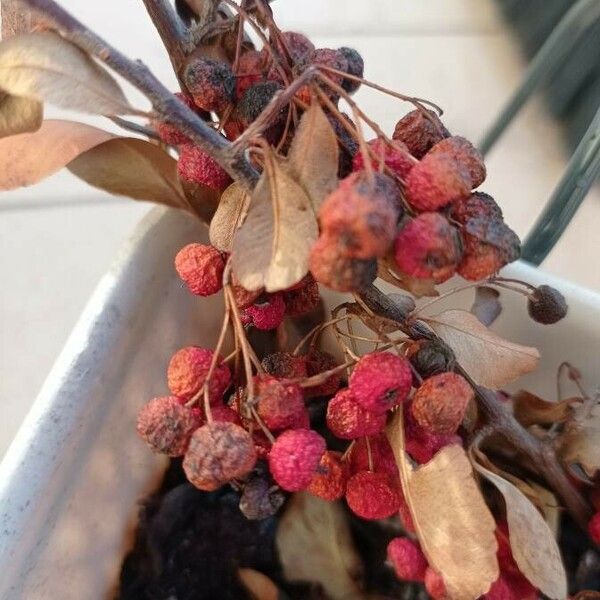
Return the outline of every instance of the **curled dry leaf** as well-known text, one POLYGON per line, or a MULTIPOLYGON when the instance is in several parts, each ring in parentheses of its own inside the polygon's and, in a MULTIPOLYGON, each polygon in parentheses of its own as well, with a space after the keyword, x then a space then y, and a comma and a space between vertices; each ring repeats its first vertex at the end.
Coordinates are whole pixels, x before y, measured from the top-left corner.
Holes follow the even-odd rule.
POLYGON ((0 140, 0 190, 8 190, 37 183, 65 166, 82 153, 114 137, 111 133, 99 129, 82 123, 59 120, 49 120, 44 122, 39 130, 33 133, 25 133, 0 140))
POLYGON ((510 544, 514 559, 523 575, 537 588, 547 596, 557 600, 562 600, 567 597, 567 580, 558 545, 549 526, 540 513, 530 501, 516 486, 480 464, 479 459, 473 459, 473 467, 499 490, 505 501, 510 544))
POLYGON ((115 195, 121 195, 140 200, 147 200, 168 206, 192 211, 178 180, 176 161, 160 147, 140 139, 132 138, 113 138, 102 143, 83 153, 68 165, 68 169, 81 179, 93 186, 115 195))
POLYGON ((246 215, 250 198, 244 189, 238 182, 234 182, 224 191, 221 197, 216 211, 210 223, 209 236, 212 245, 224 252, 231 252, 234 234, 242 223, 246 215))
POLYGON ((562 460, 567 464, 579 464, 589 478, 594 478, 600 468, 600 404, 596 400, 593 404, 589 400, 574 411, 571 417, 565 424, 564 430, 558 441, 560 445, 559 450, 562 460))
POLYGON ((242 583, 254 600, 283 600, 285 597, 269 577, 260 572, 250 568, 239 568, 238 575, 242 583))
POLYGON ((403 489, 421 546, 431 566, 442 575, 450 596, 454 600, 474 600, 487 592, 500 573, 496 554, 495 521, 474 479, 472 467, 463 448, 456 444, 444 447, 426 464, 413 469, 404 450, 404 428, 402 411, 397 411, 388 429, 388 435, 399 469, 403 489))
POLYGON ((304 492, 293 495, 279 524, 276 536, 276 543, 285 578, 291 582, 305 581, 320 584, 328 598, 332 600, 357 600, 366 598, 359 585, 362 570, 362 566, 358 555, 353 546, 351 534, 344 512, 338 502, 328 502, 304 492))
POLYGON ((288 164, 291 176, 306 190, 316 213, 325 198, 337 185, 339 150, 336 134, 319 103, 313 102, 310 107, 302 116, 288 154, 289 160, 288 164))
POLYGON ((396 272, 392 264, 392 260, 383 259, 378 262, 378 277, 394 286, 409 292, 416 298, 427 297, 435 297, 439 295, 438 291, 435 288, 435 282, 431 279, 420 279, 396 272))
POLYGON ((477 317, 482 324, 489 327, 496 319, 500 315, 502 308, 499 298, 499 292, 493 288, 486 286, 478 286, 476 290, 474 302, 471 308, 470 312, 477 317))
POLYGON ((491 388, 499 388, 534 370, 537 366, 539 359, 538 349, 514 343, 504 339, 491 331, 472 314, 462 310, 448 310, 436 316, 424 319, 437 335, 447 343, 455 353, 457 360, 477 384, 491 388))
POLYGON ((40 102, 26 98, 11 95, 4 92, 0 91, 0 138, 35 131, 39 129, 43 120, 43 106, 40 102))
POLYGON ((63 108, 104 115, 133 114, 139 113, 129 104, 117 82, 101 67, 86 54, 56 33, 48 32, 41 32, 21 35, 11 38, 0 43, 0 89, 10 94, 57 105, 63 108))
POLYGON ((302 279, 308 271, 308 262, 310 250, 318 235, 317 221, 306 192, 281 166, 277 160, 272 157, 270 167, 265 169, 251 196, 250 205, 246 219, 234 236, 232 251, 232 265, 234 274, 241 285, 248 290, 253 291, 264 287, 269 293, 288 288, 302 279))
POLYGON ((556 402, 551 402, 543 399, 532 393, 525 390, 521 390, 512 396, 513 410, 515 416, 523 426, 527 427, 534 424, 550 425, 556 423, 563 423, 572 412, 572 407, 582 401, 578 398, 571 398, 556 402))

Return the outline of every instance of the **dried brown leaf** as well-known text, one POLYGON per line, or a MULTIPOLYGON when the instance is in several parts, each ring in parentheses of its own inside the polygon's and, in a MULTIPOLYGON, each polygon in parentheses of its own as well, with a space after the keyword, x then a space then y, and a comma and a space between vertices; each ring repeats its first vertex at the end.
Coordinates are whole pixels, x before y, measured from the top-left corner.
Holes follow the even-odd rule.
POLYGON ((513 408, 514 415, 521 424, 527 427, 534 424, 542 424, 547 425, 564 422, 572 411, 571 407, 582 400, 574 397, 557 402, 551 402, 543 399, 532 393, 525 390, 521 390, 512 396, 513 408))
POLYGON ((489 327, 496 319, 500 314, 502 310, 502 306, 499 300, 499 292, 493 288, 486 286, 477 286, 474 302, 470 310, 470 312, 476 316, 482 324, 489 327))
POLYGON ((533 585, 550 598, 561 600, 567 597, 567 585, 565 569, 562 562, 558 545, 549 526, 530 500, 513 484, 482 466, 474 459, 473 464, 476 470, 499 490, 505 501, 510 543, 513 556, 521 572, 533 585))
POLYGON ((444 447, 427 463, 413 470, 404 450, 404 428, 402 412, 398 410, 388 429, 388 435, 398 465, 404 492, 421 546, 431 566, 442 575, 450 597, 454 600, 474 600, 488 591, 491 585, 499 577, 499 568, 496 554, 495 521, 474 479, 472 467, 463 448, 456 444, 444 447))
POLYGON ((247 216, 243 224, 237 231, 233 239, 232 258, 233 271, 240 284, 245 288, 252 291, 264 287, 269 293, 288 288, 302 279, 308 271, 308 262, 310 250, 318 235, 317 221, 311 206, 309 197, 301 186, 273 158, 271 168, 265 170, 253 192, 247 216))
POLYGON ((134 114, 138 112, 131 107, 118 84, 106 70, 101 67, 82 51, 54 32, 39 32, 20 35, 4 41, 0 44, 0 89, 10 94, 56 105, 65 108, 101 115, 134 114))
POLYGON ((26 98, 11 95, 0 90, 0 138, 35 131, 39 129, 43 120, 43 105, 37 101, 26 98))
POLYGON ((566 422, 564 430, 559 440, 561 459, 568 464, 579 464, 590 478, 594 478, 600 469, 600 403, 591 404, 587 403, 573 411, 571 418, 566 422))
POLYGON ((0 14, 2 22, 2 30, 1 34, 3 40, 13 36, 31 31, 36 27, 43 23, 43 19, 39 16, 15 0, 0 0, 0 14))
POLYGON ((59 120, 48 120, 43 123, 40 129, 33 133, 25 133, 0 140, 0 190, 8 190, 36 183, 61 169, 83 152, 114 137, 110 133, 82 123, 59 120))
POLYGON ((360 559, 354 547, 351 534, 344 510, 335 502, 328 502, 302 491, 293 495, 279 524, 276 537, 276 543, 285 578, 291 582, 307 581, 320 584, 330 600, 357 600, 366 598, 359 585, 362 569, 360 559))
POLYGON ((430 279, 420 279, 396 272, 391 264, 391 260, 384 259, 378 262, 378 277, 394 286, 409 292, 416 298, 427 297, 435 297, 439 295, 438 291, 435 288, 435 282, 430 279))
POLYGON ((216 190, 206 185, 199 183, 186 181, 180 178, 180 183, 190 208, 190 212, 198 217, 206 223, 210 223, 215 214, 219 204, 220 193, 216 190))
POLYGON ((140 139, 132 138, 113 138, 89 150, 78 157, 68 165, 70 171, 89 184, 112 194, 125 196, 139 200, 145 200, 192 211, 178 180, 176 161, 160 147, 140 139))
POLYGON ((491 388, 499 388, 534 370, 537 366, 539 359, 538 349, 514 343, 502 338, 488 329, 471 313, 460 310, 448 310, 436 316, 424 319, 431 327, 453 350, 458 361, 470 376, 480 385, 491 388))
POLYGON ((310 107, 302 116, 288 154, 289 160, 288 165, 292 177, 303 186, 310 198, 313 208, 316 212, 325 198, 337 185, 337 179, 339 156, 339 149, 336 135, 331 125, 319 103, 313 102, 310 107))
POLYGON ((254 600, 281 600, 280 591, 270 578, 256 570, 249 568, 238 568, 238 574, 239 578, 254 600))
POLYGON ((224 252, 231 252, 234 234, 243 222, 247 212, 250 198, 245 190, 238 182, 234 182, 224 191, 220 199, 218 207, 210 223, 209 237, 212 245, 224 252))

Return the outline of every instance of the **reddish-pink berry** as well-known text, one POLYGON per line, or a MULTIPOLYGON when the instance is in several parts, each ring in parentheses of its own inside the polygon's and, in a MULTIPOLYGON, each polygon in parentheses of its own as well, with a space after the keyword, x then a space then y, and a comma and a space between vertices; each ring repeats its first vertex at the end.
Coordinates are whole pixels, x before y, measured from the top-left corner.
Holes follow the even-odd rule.
POLYGON ((215 190, 221 191, 227 187, 231 182, 231 178, 225 170, 212 157, 199 147, 191 143, 185 143, 180 146, 180 153, 177 167, 179 176, 182 180, 192 183, 202 184, 215 190))
POLYGON ((372 435, 382 431, 386 423, 386 412, 371 412, 358 403, 350 389, 342 389, 329 401, 326 418, 327 427, 337 437, 341 439, 353 439, 368 435, 372 435))
POLYGON ((425 587, 432 600, 446 600, 448 598, 444 581, 441 575, 431 568, 429 566, 426 570, 424 579, 425 587))
POLYGON ((306 411, 304 404, 302 390, 298 384, 271 376, 256 376, 255 380, 255 397, 258 402, 257 409, 259 415, 269 429, 275 431, 289 428, 304 421, 303 415, 306 411))
POLYGON ((588 531, 591 538, 595 544, 600 545, 600 510, 593 515, 588 524, 588 531))
POLYGON ((406 358, 385 352, 374 352, 363 356, 355 366, 349 381, 349 386, 356 401, 366 410, 376 413, 382 413, 400 404, 408 397, 412 384, 412 374, 409 363, 406 358))
POLYGON ((234 98, 236 81, 230 66, 224 61, 203 57, 194 57, 188 61, 183 70, 182 77, 197 106, 202 109, 209 112, 222 112, 234 98))
POLYGON ((222 280, 225 262, 221 253, 214 246, 192 243, 181 249, 175 257, 175 268, 180 277, 192 293, 201 296, 208 296, 217 293, 222 287, 222 280))
POLYGON ((261 362, 262 366, 267 374, 280 379, 288 379, 305 378, 307 375, 307 369, 306 358, 302 356, 295 356, 289 352, 276 352, 266 356, 261 362))
POLYGON ((264 60, 261 52, 253 50, 248 50, 240 55, 237 67, 236 76, 236 98, 241 98, 246 91, 253 85, 263 80, 264 60))
POLYGON ((269 330, 276 329, 283 321, 285 314, 286 307, 281 293, 269 294, 264 301, 258 301, 246 309, 245 312, 251 320, 251 322, 258 330, 269 330))
MULTIPOLYGON (((369 161, 374 169, 378 169, 382 163, 396 175, 403 179, 406 177, 412 168, 418 161, 412 156, 404 143, 400 141, 395 141, 390 145, 380 138, 377 138, 368 142, 368 146, 372 153, 369 157, 369 161)), ((359 171, 365 169, 365 158, 360 151, 355 154, 352 164, 354 171, 359 171)))
POLYGON ((368 520, 383 519, 391 516, 399 510, 400 496, 396 482, 388 474, 365 471, 354 475, 348 480, 346 488, 346 500, 350 509, 358 516, 368 520))
POLYGON ((316 431, 309 429, 290 429, 278 436, 273 445, 269 454, 269 467, 272 475, 277 484, 284 490, 293 492, 305 489, 310 485, 312 478, 326 449, 325 441, 316 431))
POLYGON ((477 188, 485 180, 486 174, 486 168, 481 154, 466 138, 459 136, 452 136, 442 140, 437 143, 429 150, 428 155, 432 155, 441 152, 446 153, 453 157, 467 168, 471 179, 471 189, 477 188))
POLYGON ((409 581, 424 581, 426 571, 428 563, 419 545, 415 542, 407 538, 398 537, 391 540, 387 547, 387 557, 399 579, 409 581))
POLYGON ((211 407, 211 414, 213 421, 218 422, 226 422, 233 423, 237 425, 242 425, 242 421, 239 414, 229 406, 223 404, 219 404, 211 407))
POLYGON ((349 456, 349 467, 352 474, 362 471, 373 471, 386 473, 396 480, 399 480, 399 474, 393 451, 384 432, 370 436, 356 439, 349 456), (370 449, 370 460, 369 459, 369 447, 370 449))
POLYGON ((326 451, 321 458, 320 462, 307 489, 309 493, 329 501, 334 501, 343 497, 345 492, 347 479, 348 475, 346 465, 341 460, 341 454, 333 451, 326 451))

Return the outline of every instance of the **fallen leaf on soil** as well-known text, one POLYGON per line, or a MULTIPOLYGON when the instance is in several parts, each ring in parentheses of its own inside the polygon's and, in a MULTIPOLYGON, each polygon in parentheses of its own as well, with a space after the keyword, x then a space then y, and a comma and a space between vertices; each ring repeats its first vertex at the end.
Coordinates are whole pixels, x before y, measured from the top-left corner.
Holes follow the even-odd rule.
POLYGON ((523 426, 527 427, 534 424, 551 424, 564 422, 572 411, 572 407, 582 400, 574 397, 557 402, 551 402, 543 399, 525 390, 521 390, 512 396, 513 410, 515 416, 523 426))
POLYGON ((280 591, 270 578, 256 570, 249 568, 240 568, 237 572, 242 583, 249 592, 253 600, 282 600, 283 597, 280 591))
POLYGON ((304 190, 281 166, 273 157, 270 168, 266 168, 252 194, 246 219, 234 236, 232 252, 232 265, 234 274, 241 285, 251 291, 264 287, 268 293, 288 288, 302 279, 308 271, 308 261, 311 247, 318 237, 318 226, 309 198, 304 190))
POLYGON ((231 252, 234 234, 244 220, 249 204, 249 197, 245 190, 238 182, 234 182, 224 191, 221 197, 216 211, 210 223, 209 236, 212 245, 223 252, 231 252))
POLYGON ((478 286, 476 290, 474 302, 470 310, 471 313, 477 317, 482 324, 489 327, 496 319, 500 314, 502 310, 502 306, 499 300, 499 292, 493 288, 486 286, 478 286))
POLYGON ((442 575, 450 596, 454 600, 474 600, 488 591, 492 583, 498 578, 497 543, 494 533, 496 524, 475 480, 470 462, 463 448, 456 444, 444 447, 428 462, 414 470, 404 450, 404 428, 402 411, 397 411, 388 428, 388 435, 399 469, 403 489, 421 546, 431 566, 442 575))
POLYGON ((453 350, 459 363, 477 384, 487 387, 497 389, 534 370, 537 366, 539 359, 538 349, 514 343, 504 339, 491 331, 472 314, 462 310, 449 310, 435 316, 423 319, 453 350))
POLYGON ((570 419, 566 422, 564 430, 558 441, 560 445, 559 453, 563 461, 568 464, 579 464, 590 478, 594 478, 600 467, 600 404, 596 402, 591 406, 587 403, 574 410, 570 419))
POLYGON ((358 600, 366 598, 359 585, 362 569, 358 554, 354 548, 351 534, 344 511, 338 503, 326 501, 304 492, 293 495, 279 524, 276 539, 276 543, 285 579, 291 582, 312 582, 320 584, 330 600, 358 600))

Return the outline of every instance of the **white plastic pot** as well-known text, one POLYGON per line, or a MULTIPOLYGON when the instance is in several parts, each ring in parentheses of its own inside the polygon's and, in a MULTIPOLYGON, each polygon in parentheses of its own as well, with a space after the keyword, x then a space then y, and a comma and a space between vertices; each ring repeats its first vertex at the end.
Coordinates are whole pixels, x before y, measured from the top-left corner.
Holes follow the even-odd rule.
MULTIPOLYGON (((131 542, 139 502, 158 483, 166 461, 150 453, 134 432, 135 415, 140 405, 152 396, 166 393, 165 366, 171 353, 185 344, 212 345, 219 334, 221 297, 198 300, 184 290, 171 267, 175 253, 187 243, 206 239, 206 229, 179 212, 156 208, 143 222, 119 256, 112 270, 103 277, 0 467, 0 599, 5 600, 97 600, 109 598, 118 578, 121 561, 131 542)), ((556 326, 546 327, 533 323, 527 316, 524 299, 511 293, 502 294, 504 310, 494 329, 507 338, 539 347, 543 356, 539 371, 521 380, 519 384, 553 399, 556 367, 565 359, 578 366, 590 383, 598 384, 597 371, 600 353, 600 295, 546 275, 522 263, 507 268, 505 274, 537 284, 544 282, 559 288, 569 300, 569 316, 556 326)), ((470 293, 452 299, 452 305, 470 306, 470 293)), ((333 304, 338 297, 332 295, 326 299, 333 304)))

